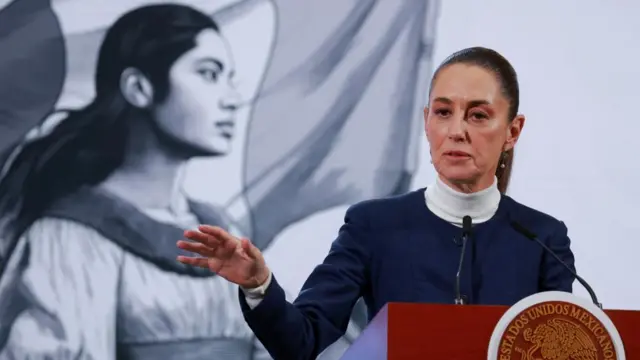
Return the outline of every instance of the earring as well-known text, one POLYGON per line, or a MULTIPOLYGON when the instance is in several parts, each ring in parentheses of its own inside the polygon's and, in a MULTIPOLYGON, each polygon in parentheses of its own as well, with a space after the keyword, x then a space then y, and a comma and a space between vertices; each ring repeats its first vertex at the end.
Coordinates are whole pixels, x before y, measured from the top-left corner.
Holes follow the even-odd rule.
POLYGON ((507 153, 505 152, 503 152, 501 156, 500 164, 500 168, 503 169, 506 167, 506 161, 507 153))

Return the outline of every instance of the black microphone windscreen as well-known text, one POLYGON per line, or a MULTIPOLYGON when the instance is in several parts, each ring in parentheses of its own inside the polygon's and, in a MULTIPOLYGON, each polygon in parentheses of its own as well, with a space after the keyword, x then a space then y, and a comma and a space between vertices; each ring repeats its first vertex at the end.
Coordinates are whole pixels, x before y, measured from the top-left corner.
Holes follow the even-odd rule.
POLYGON ((472 226, 472 219, 469 215, 463 217, 463 232, 466 234, 470 234, 472 226))
POLYGON ((514 229, 529 239, 532 240, 537 236, 519 223, 511 220, 511 224, 514 229))

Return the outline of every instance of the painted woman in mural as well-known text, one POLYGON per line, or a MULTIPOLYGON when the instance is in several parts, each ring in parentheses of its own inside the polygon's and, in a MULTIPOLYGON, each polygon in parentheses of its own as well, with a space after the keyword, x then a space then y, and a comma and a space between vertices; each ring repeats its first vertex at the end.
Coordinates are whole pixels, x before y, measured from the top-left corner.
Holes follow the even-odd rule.
POLYGON ((117 358, 146 359, 184 357, 187 350, 190 358, 256 359, 260 351, 238 308, 236 289, 209 272, 194 272, 175 263, 172 245, 186 227, 209 221, 234 229, 224 212, 211 206, 192 201, 180 191, 180 177, 186 161, 197 156, 225 156, 234 133, 235 114, 241 101, 233 85, 234 62, 228 45, 211 17, 183 5, 150 5, 126 13, 109 28, 100 48, 95 79, 96 95, 91 104, 76 110, 60 111, 63 119, 45 135, 28 141, 12 159, 0 184, 2 213, 9 214, 5 237, 18 239, 6 272, 20 273, 4 307, 19 309, 3 327, 10 332, 2 335, 2 357, 23 358, 40 355, 45 357, 106 359, 117 358))
MULTIPOLYGON (((108 7, 130 9, 109 28, 106 39, 66 38, 67 52, 75 50, 75 57, 67 59, 66 92, 82 97, 87 87, 77 84, 90 78, 96 94, 84 105, 55 111, 13 151, 2 168, 0 183, 0 212, 10 215, 3 241, 0 281, 0 357, 91 358, 166 358, 189 351, 192 358, 268 358, 245 325, 238 306, 237 290, 209 273, 186 268, 175 262, 175 243, 185 229, 200 223, 221 224, 237 234, 250 236, 262 250, 268 247, 286 227, 315 213, 367 198, 406 191, 412 174, 419 117, 413 117, 413 97, 420 98, 419 73, 429 66, 434 24, 434 1, 340 3, 329 6, 323 1, 274 0, 278 18, 273 55, 267 69, 249 49, 257 45, 237 45, 237 38, 222 36, 210 16, 183 5, 132 6, 147 0, 113 0, 108 7), (240 112, 251 109, 244 148, 241 155, 243 173, 236 196, 218 206, 189 197, 182 187, 192 158, 205 162, 228 158, 233 138, 244 134, 238 130, 240 112), (102 42, 95 76, 86 74, 96 65, 84 48, 91 42, 102 42), (246 72, 252 72, 258 95, 245 96, 246 72), (356 149, 349 146, 356 138, 367 139, 356 149), (303 14, 311 18, 303 24, 296 20, 303 14)), ((212 16, 223 29, 248 13, 244 10, 269 0, 231 0, 212 16)), ((214 166, 197 166, 194 173, 209 180, 203 187, 214 194, 228 170, 214 166)), ((361 330, 366 309, 360 307, 354 314, 350 332, 336 352, 328 351, 323 359, 334 360, 361 330)), ((89 4, 84 0, 59 2, 73 21, 89 4)), ((239 37, 258 38, 255 28, 265 20, 244 18, 253 25, 239 37)), ((37 99, 38 109, 51 105, 49 100, 37 99)), ((0 109, 17 103, 0 98, 0 109)), ((284 263, 301 257, 296 254, 283 259, 284 263)), ((5 149, 16 139, 0 144, 5 149)))

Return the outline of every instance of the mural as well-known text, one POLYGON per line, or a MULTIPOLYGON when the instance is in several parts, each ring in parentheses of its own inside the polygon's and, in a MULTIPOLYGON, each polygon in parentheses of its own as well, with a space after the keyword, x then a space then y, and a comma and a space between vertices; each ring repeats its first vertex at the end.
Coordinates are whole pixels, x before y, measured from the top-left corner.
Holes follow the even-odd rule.
MULTIPOLYGON (((178 253, 175 243, 185 229, 204 223, 221 225, 267 249, 285 228, 318 212, 370 198, 406 192, 416 168, 421 123, 419 113, 430 67, 439 2, 424 0, 385 1, 205 0, 178 1, 16 0, 0 2, 0 161, 0 226, 0 359, 266 359, 270 358, 245 324, 237 301, 237 289, 209 272, 182 266, 174 260, 178 253)), ((357 305, 346 335, 320 357, 335 360, 366 324, 366 308, 357 305)), ((298 289, 289 289, 292 299, 298 289)))

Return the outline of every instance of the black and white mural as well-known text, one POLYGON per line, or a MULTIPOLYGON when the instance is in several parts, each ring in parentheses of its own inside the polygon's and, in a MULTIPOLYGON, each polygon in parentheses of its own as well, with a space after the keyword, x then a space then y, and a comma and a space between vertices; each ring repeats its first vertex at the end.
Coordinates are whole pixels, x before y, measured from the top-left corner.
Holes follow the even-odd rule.
MULTIPOLYGON (((268 255, 284 231, 316 214, 373 197, 385 196, 407 191, 416 170, 421 136, 421 109, 426 93, 439 8, 438 0, 364 1, 312 0, 185 0, 177 1, 115 0, 2 0, 0 10, 0 359, 270 359, 244 322, 238 303, 236 288, 214 274, 178 264, 176 243, 184 229, 203 223, 225 226, 237 235, 251 238, 268 255)), ((335 360, 366 325, 366 308, 357 306, 346 335, 320 357, 335 360)), ((268 261, 291 272, 303 270, 287 265, 289 258, 305 258, 305 245, 314 248, 312 232, 291 249, 268 261)), ((293 299, 298 289, 292 286, 289 294, 293 299)), ((330 238, 319 247, 328 249, 330 238)))

